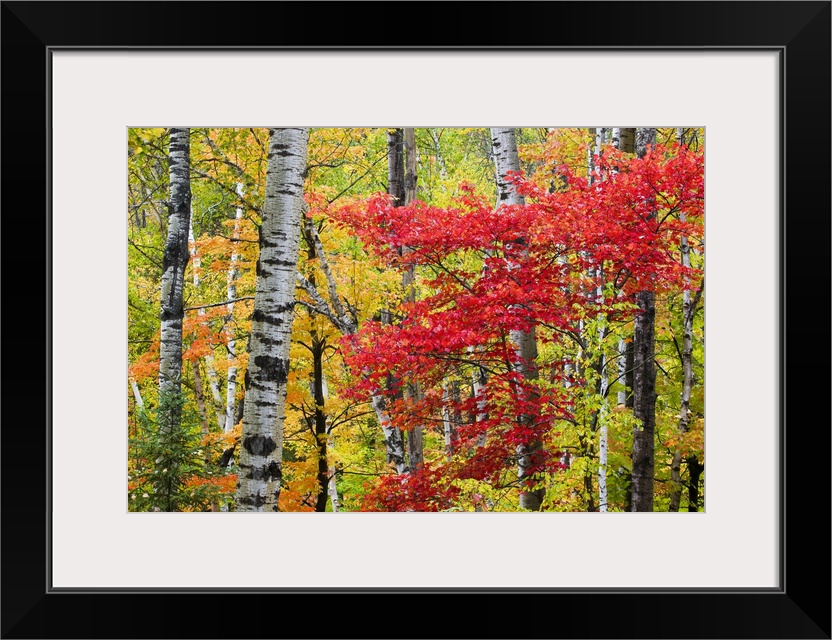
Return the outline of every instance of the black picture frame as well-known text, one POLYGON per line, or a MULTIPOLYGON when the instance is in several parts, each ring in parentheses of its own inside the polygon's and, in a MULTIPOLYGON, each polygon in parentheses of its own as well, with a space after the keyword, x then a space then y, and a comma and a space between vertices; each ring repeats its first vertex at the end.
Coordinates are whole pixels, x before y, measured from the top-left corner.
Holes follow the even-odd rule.
MULTIPOLYGON (((237 2, 2 2, 2 296, 2 503, 0 635, 4 638, 463 637, 686 638, 830 638, 829 400, 830 128, 830 2, 485 2, 481 3, 237 2), (100 590, 59 594, 50 589, 48 556, 51 411, 49 365, 50 314, 49 139, 49 52, 64 47, 99 49, 135 47, 427 48, 636 48, 767 49, 779 51, 781 66, 781 177, 780 350, 781 374, 781 583, 775 590, 581 590, 558 592, 420 590, 376 591, 153 591, 128 593, 100 590), (282 43, 250 26, 290 19, 309 28, 288 29, 282 43), (227 29, 222 15, 244 16, 245 30, 227 29), (508 37, 501 29, 507 7, 517 19, 508 37), (455 625, 439 627, 434 613, 449 613, 455 625), (157 30, 135 17, 154 15, 157 30), (186 30, 165 29, 166 22, 188 25, 186 30), (396 21, 410 22, 408 29, 390 29, 396 21), (601 15, 610 29, 595 28, 601 15)), ((667 569, 684 572, 684 564, 667 569)))

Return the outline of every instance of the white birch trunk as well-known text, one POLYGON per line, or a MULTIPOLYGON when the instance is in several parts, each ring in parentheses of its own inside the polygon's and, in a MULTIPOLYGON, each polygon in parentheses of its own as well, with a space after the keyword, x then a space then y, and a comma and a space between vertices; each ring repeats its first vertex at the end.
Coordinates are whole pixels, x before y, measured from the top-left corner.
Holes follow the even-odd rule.
POLYGON ((619 128, 619 135, 617 148, 626 153, 635 153, 636 137, 636 130, 633 128, 619 128))
POLYGON ((139 387, 134 379, 130 378, 129 380, 133 394, 136 406, 140 411, 144 411, 144 404, 139 387))
POLYGON ((340 506, 337 489, 336 474, 335 469, 331 467, 330 470, 330 475, 327 489, 333 513, 339 513, 340 506))
MULTIPOLYGON (((515 130, 510 128, 491 128, 492 145, 495 158, 498 198, 497 204, 517 205, 525 204, 525 200, 508 178, 508 172, 518 172, 520 168, 515 130)), ((508 335, 520 360, 514 369, 527 381, 533 381, 539 377, 536 364, 537 348, 535 332, 533 327, 530 331, 511 330, 508 335)), ((536 439, 526 444, 517 445, 518 467, 518 477, 522 482, 532 474, 535 464, 536 452, 540 449, 541 443, 536 439)), ((520 490, 520 508, 535 511, 540 510, 544 492, 541 488, 530 491, 520 490)), ((521 423, 529 424, 529 416, 521 415, 517 417, 521 423)), ((519 242, 524 242, 523 238, 518 238, 519 242)))
POLYGON ((441 152, 440 137, 435 128, 429 128, 428 131, 432 140, 436 154, 437 162, 439 166, 440 177, 443 182, 441 188, 443 192, 447 191, 444 181, 448 179, 448 173, 446 164, 443 156, 441 152))
MULTIPOLYGON (((606 371, 606 355, 604 351, 604 342, 606 335, 606 324, 602 321, 606 318, 603 313, 599 313, 598 339, 600 354, 599 362, 601 379, 600 380, 600 399, 601 403, 597 416, 599 435, 599 461, 598 474, 599 512, 607 512, 607 478, 608 456, 608 427, 606 418, 607 410, 607 396, 609 384, 608 375, 606 371)), ((604 305, 603 286, 603 271, 599 266, 598 271, 599 282, 596 292, 597 301, 599 305, 604 305)))
MULTIPOLYGON (((233 337, 233 330, 229 330, 227 344, 227 361, 228 367, 225 410, 224 431, 228 432, 233 429, 235 421, 236 385, 237 374, 236 359, 236 342, 233 337)), ((229 269, 227 276, 227 299, 231 301, 235 299, 237 295, 236 281, 238 273, 237 266, 239 255, 236 249, 236 243, 231 243, 235 245, 232 251, 229 269)), ((236 207, 235 220, 232 236, 235 240, 239 238, 240 230, 240 223, 243 211, 241 207, 236 207)), ((233 320, 234 302, 229 302, 227 309, 227 323, 233 320)), ((245 196, 242 183, 237 183, 236 190, 240 197, 245 196)))
MULTIPOLYGON (((689 288, 690 283, 689 278, 685 276, 685 288, 683 292, 683 338, 682 357, 683 383, 681 392, 678 430, 682 435, 689 430, 690 414, 690 402, 693 378, 692 364, 693 340, 693 319, 695 311, 689 288)), ((673 485, 669 507, 669 511, 679 511, 681 496, 681 455, 678 451, 674 453, 671 463, 671 478, 673 485)), ((683 236, 681 240, 682 265, 690 268, 690 249, 687 237, 683 236)), ((684 222, 686 217, 684 213, 679 218, 684 222)))
MULTIPOLYGON (((333 514, 339 512, 340 506, 337 489, 337 479, 336 475, 337 471, 331 454, 335 449, 335 438, 332 432, 332 428, 328 423, 327 428, 327 441, 326 445, 327 449, 330 453, 327 457, 330 462, 327 472, 328 474, 327 491, 332 509, 333 514)), ((325 402, 329 400, 328 391, 328 386, 326 381, 326 377, 322 375, 321 382, 322 393, 325 402)))
MULTIPOLYGON (((595 138, 594 155, 596 156, 600 156, 602 149, 603 141, 605 134, 606 128, 596 128, 595 138)), ((598 166, 594 166, 594 161, 593 166, 594 171, 593 182, 597 181, 600 177, 598 166)))
POLYGON ((220 388, 220 381, 215 367, 213 355, 205 355, 206 370, 208 377, 208 385, 211 392, 212 398, 214 404, 217 423, 220 430, 224 430, 225 422, 225 411, 223 405, 223 400, 220 388))
MULTIPOLYGON (((678 430, 682 435, 689 430, 690 412, 690 402, 693 379, 692 358, 693 350, 693 322, 695 311, 695 304, 691 297, 689 276, 684 277, 683 302, 683 338, 682 357, 683 383, 681 392, 678 430)), ((669 511, 678 511, 680 506, 682 489, 681 480, 681 455, 678 451, 674 453, 671 463, 671 478, 673 485, 669 507, 669 511)), ((687 268, 691 267, 690 252, 690 247, 687 236, 682 236, 680 243, 681 262, 683 266, 687 268)), ((684 128, 677 128, 677 134, 680 145, 684 145, 684 128)), ((680 222, 686 222, 686 214, 681 211, 680 222)))
POLYGON ((387 462, 394 464, 398 474, 403 474, 408 470, 405 460, 404 441, 401 431, 393 427, 392 423, 386 408, 386 402, 382 396, 374 393, 371 397, 371 403, 383 432, 385 439, 387 458, 387 462))
MULTIPOLYGON (((404 202, 405 207, 415 201, 417 190, 417 155, 415 137, 415 129, 411 127, 403 129, 405 157, 404 202)), ((423 443, 423 429, 421 425, 417 425, 407 432, 408 470, 412 473, 424 464, 423 443)), ((402 282, 405 301, 414 302, 416 298, 415 283, 415 269, 412 265, 404 272, 402 282)), ((418 402, 422 399, 422 392, 420 386, 417 382, 405 384, 405 394, 408 399, 418 402)), ((403 256, 410 252, 409 248, 403 247, 403 256)))
MULTIPOLYGON (((619 340, 617 347, 618 355, 617 361, 618 375, 618 381, 622 388, 617 393, 617 404, 620 406, 625 406, 627 401, 626 378, 626 359, 627 343, 623 338, 619 340)), ((617 149, 621 150, 621 128, 615 127, 611 129, 611 144, 617 149)))
POLYGON ((448 383, 443 384, 443 392, 442 401, 443 399, 442 409, 443 431, 446 460, 450 461, 453 453, 452 442, 453 429, 450 410, 448 405, 450 401, 450 395, 448 389, 448 383))
MULTIPOLYGON (((329 479, 328 481, 327 492, 329 496, 332 509, 332 512, 337 513, 339 510, 340 506, 337 489, 336 468, 334 464, 330 464, 328 471, 329 479)), ((327 447, 330 452, 334 451, 335 447, 335 439, 330 426, 327 435, 327 447)), ((326 386, 324 383, 324 392, 326 395, 326 386)), ((328 456, 331 461, 333 456, 328 456)))
POLYGON ((160 392, 178 393, 181 387, 182 351, 183 292, 185 268, 189 259, 188 244, 188 233, 190 218, 190 204, 191 198, 189 172, 189 129, 173 128, 170 134, 170 190, 168 230, 164 252, 161 286, 161 314, 160 363, 159 376, 160 392))
MULTIPOLYGON (((186 128, 171 128, 170 135, 169 168, 170 192, 168 203, 168 228, 163 257, 163 269, 161 282, 160 323, 159 409, 157 416, 159 434, 160 454, 154 462, 164 470, 158 475, 161 480, 169 464, 166 452, 168 443, 175 441, 181 426, 181 405, 178 401, 181 393, 182 363, 182 328, 184 315, 183 296, 185 270, 189 259, 188 236, 191 197, 189 156, 190 152, 190 131, 186 128), (162 404, 163 396, 168 400, 168 404, 162 404)), ((157 500, 166 502, 165 511, 177 511, 176 498, 178 479, 168 476, 165 481, 160 480, 154 488, 157 500)))
POLYGON ((617 393, 617 404, 620 406, 625 406, 627 397, 626 384, 626 356, 627 344, 624 339, 619 339, 617 347, 618 357, 617 356, 618 378, 618 382, 622 387, 617 393))
MULTIPOLYGON (((213 405, 218 426, 222 430, 225 423, 225 414, 223 410, 219 408, 222 404, 218 377, 215 369, 213 356, 206 354, 205 359, 207 372, 209 381, 209 385, 214 403, 213 405)), ((201 280, 200 275, 201 259, 196 249, 195 238, 193 231, 193 221, 191 216, 189 223, 189 228, 188 232, 190 257, 193 264, 193 283, 195 289, 199 289, 201 280)), ((205 313, 205 309, 198 309, 197 314, 202 317, 205 313)))
POLYGON ((257 264, 257 281, 252 321, 251 346, 248 369, 249 383, 245 397, 236 503, 237 511, 277 511, 282 475, 282 451, 291 331, 294 315, 295 285, 303 203, 303 194, 309 133, 307 128, 275 128, 270 131, 266 193, 260 230, 260 252, 257 264))
MULTIPOLYGON (((477 408, 476 421, 481 422, 487 419, 485 393, 486 395, 487 375, 484 369, 477 367, 472 372, 472 388, 475 398, 477 398, 476 403, 477 408)), ((482 433, 478 435, 476 446, 481 447, 485 446, 487 439, 487 433, 483 431, 482 433)), ((469 348, 470 353, 475 349, 469 348)))

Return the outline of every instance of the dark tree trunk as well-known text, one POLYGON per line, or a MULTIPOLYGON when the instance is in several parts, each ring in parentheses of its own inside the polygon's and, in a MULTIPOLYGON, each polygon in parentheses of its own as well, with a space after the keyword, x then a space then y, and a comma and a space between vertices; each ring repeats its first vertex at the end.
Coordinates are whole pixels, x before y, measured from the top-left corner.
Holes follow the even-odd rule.
POLYGON ((325 405, 325 399, 323 389, 323 356, 325 341, 318 336, 317 332, 313 332, 312 339, 313 372, 312 387, 315 406, 314 420, 316 443, 318 455, 317 469, 318 491, 316 502, 316 512, 325 512, 328 496, 328 485, 329 481, 327 451, 327 418, 324 411, 325 405))
POLYGON ((634 414, 641 424, 635 428, 632 455, 632 511, 653 511, 654 473, 655 407, 656 402, 654 350, 655 346, 655 293, 647 291, 642 291, 636 295, 640 313, 635 322, 634 385, 634 414))
POLYGON ((689 475, 688 494, 689 501, 688 508, 688 512, 695 512, 699 510, 699 504, 700 498, 699 485, 703 471, 704 473, 704 465, 699 462, 696 456, 690 456, 686 458, 686 464, 688 468, 689 475))
MULTIPOLYGON (((317 469, 318 491, 315 503, 315 512, 325 512, 329 493, 329 473, 327 439, 327 416, 325 412, 326 398, 324 392, 323 357, 326 341, 314 327, 310 332, 311 338, 311 352, 313 363, 313 368, 311 380, 311 391, 314 403, 314 414, 311 421, 314 426, 317 456, 317 469)), ((307 259, 311 262, 318 258, 317 244, 313 233, 315 229, 306 224, 303 230, 307 246, 307 259)), ((309 280, 313 287, 318 287, 314 273, 309 276, 309 280)))
MULTIPOLYGON (((634 367, 633 402, 634 416, 639 422, 634 431, 632 454, 632 512, 653 511, 655 451, 655 406, 656 402, 655 381, 656 376, 655 357, 655 293, 648 288, 635 294, 639 312, 634 321, 634 367)), ((647 152, 648 147, 655 144, 656 129, 652 128, 639 128, 636 133, 636 150, 639 157, 643 157, 647 152)))

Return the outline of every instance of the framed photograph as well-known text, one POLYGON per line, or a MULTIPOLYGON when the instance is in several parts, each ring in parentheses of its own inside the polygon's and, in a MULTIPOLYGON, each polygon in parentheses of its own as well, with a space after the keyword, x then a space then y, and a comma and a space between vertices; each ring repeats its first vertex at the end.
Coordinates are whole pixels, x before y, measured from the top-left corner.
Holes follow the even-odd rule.
POLYGON ((409 637, 830 638, 829 423, 815 389, 828 389, 829 235, 830 2, 399 3, 395 4, 262 2, 164 3, 3 2, 2 9, 3 89, 4 349, 2 591, 3 638, 131 637, 409 637), (707 292, 704 403, 707 464, 705 506, 699 513, 574 512, 258 514, 148 513, 166 508, 129 508, 127 416, 128 253, 125 241, 129 133, 157 128, 304 127, 322 128, 445 127, 573 128, 612 138, 614 125, 702 131, 705 141, 704 173, 707 292), (450 606, 460 621, 457 631, 430 612, 450 606))

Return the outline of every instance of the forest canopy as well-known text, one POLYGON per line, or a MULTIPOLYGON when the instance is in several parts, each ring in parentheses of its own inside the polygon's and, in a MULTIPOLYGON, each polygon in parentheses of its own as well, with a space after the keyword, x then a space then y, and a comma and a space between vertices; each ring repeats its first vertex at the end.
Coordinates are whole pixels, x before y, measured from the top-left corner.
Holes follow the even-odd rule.
POLYGON ((130 511, 593 511, 704 511, 704 132, 703 128, 148 128, 128 130, 128 507, 130 511))

